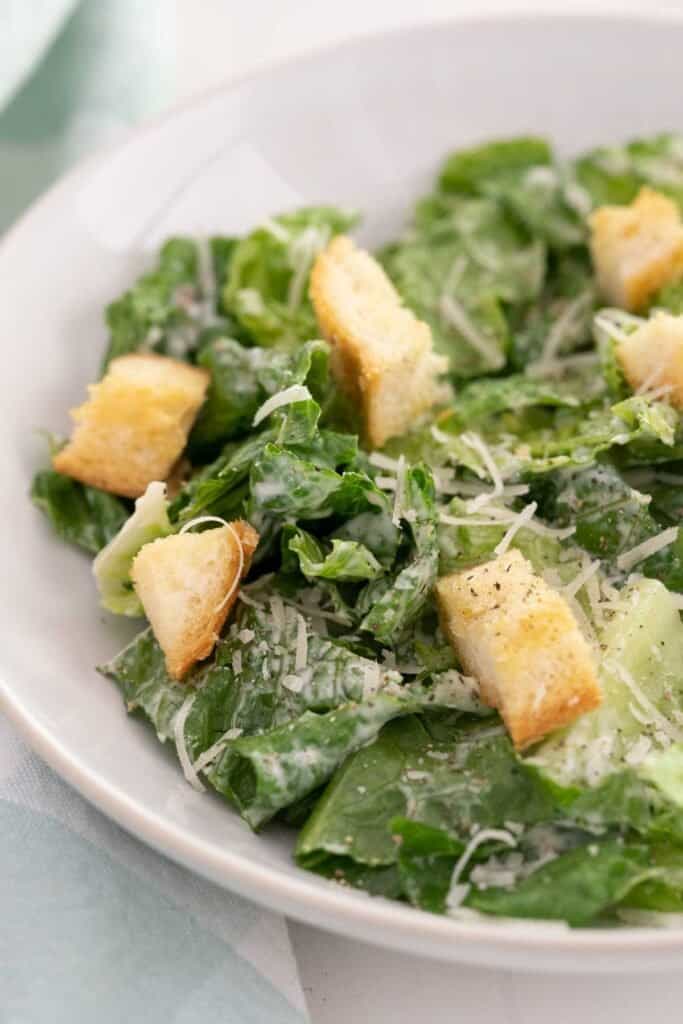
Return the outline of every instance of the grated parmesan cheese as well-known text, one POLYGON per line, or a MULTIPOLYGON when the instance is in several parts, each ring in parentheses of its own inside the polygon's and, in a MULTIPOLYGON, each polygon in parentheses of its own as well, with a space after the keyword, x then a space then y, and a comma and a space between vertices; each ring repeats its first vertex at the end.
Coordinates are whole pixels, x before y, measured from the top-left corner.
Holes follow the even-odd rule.
POLYGON ((400 467, 400 459, 394 459, 378 451, 374 451, 369 454, 368 460, 370 463, 378 468, 397 473, 400 467))
POLYGON ((252 426, 256 427, 273 412, 282 407, 301 401, 305 401, 312 398, 311 394, 308 388, 304 385, 295 384, 273 395, 262 404, 254 415, 252 422, 252 426))
POLYGON ((571 581, 563 587, 566 596, 573 597, 595 576, 600 567, 600 561, 591 561, 585 557, 583 567, 571 581))
POLYGON ((496 555, 503 555, 508 549, 518 531, 530 522, 536 512, 537 506, 537 502, 531 502, 517 515, 501 540, 494 550, 496 555))
POLYGON ((404 493, 406 462, 405 458, 402 454, 398 460, 395 495, 392 517, 392 522, 395 526, 399 526, 402 515, 402 505, 404 497, 404 493))
POLYGON ((243 731, 241 728, 230 728, 210 747, 199 756, 192 766, 193 770, 197 775, 211 765, 216 759, 228 742, 238 738, 242 735, 243 731))
POLYGON ((463 887, 460 882, 462 874, 472 856, 478 847, 488 841, 497 841, 502 842, 511 847, 516 847, 516 839, 509 831, 500 829, 481 829, 470 839, 456 864, 452 875, 446 903, 449 910, 460 906, 470 887, 465 886, 465 893, 462 892, 463 887))
POLYGON ((629 706, 632 713, 644 726, 657 726, 671 742, 683 742, 683 730, 679 729, 657 709, 637 683, 629 671, 622 665, 618 663, 612 663, 610 667, 629 690, 644 713, 638 714, 636 709, 633 705, 629 706))
POLYGON ((203 515, 195 518, 187 522, 180 530, 179 535, 182 535, 198 525, 211 522, 220 524, 228 529, 232 535, 236 543, 239 556, 239 564, 231 585, 227 592, 216 607, 215 611, 222 609, 232 598, 236 590, 239 586, 244 572, 244 552, 241 540, 231 523, 218 516, 208 515, 203 515))
POLYGON ((493 484, 493 492, 497 497, 502 493, 504 485, 502 476, 488 446, 484 442, 480 435, 472 432, 468 432, 461 435, 461 440, 476 453, 480 457, 489 476, 493 484))
POLYGON ((205 788, 201 782, 190 759, 185 740, 185 725, 196 698, 196 693, 192 693, 186 699, 174 717, 173 726, 173 733, 177 754, 187 782, 197 791, 204 792, 205 788))
POLYGON ((298 693, 303 689, 305 682, 301 677, 294 674, 286 674, 282 680, 282 685, 291 692, 298 693))
POLYGON ((505 363, 505 357, 493 340, 489 338, 475 326, 461 303, 451 294, 444 293, 439 300, 439 312, 444 322, 458 332, 474 350, 486 360, 487 369, 500 369, 505 363))
POLYGON ((678 527, 674 526, 666 529, 655 536, 650 538, 618 556, 617 565, 620 570, 627 572, 640 562, 674 543, 678 537, 678 527))
POLYGON ((530 376, 541 379, 547 379, 563 376, 567 370, 578 369, 595 365, 599 362, 599 355, 593 351, 550 360, 544 363, 539 362, 529 365, 527 372, 530 376))
POLYGON ((297 612, 297 629, 296 642, 295 665, 295 672, 297 673, 302 671, 306 668, 308 660, 308 643, 306 622, 301 613, 297 612))
POLYGON ((582 326, 584 316, 588 308, 593 304, 593 290, 589 289, 568 304, 552 326, 545 341, 539 361, 542 368, 545 364, 555 362, 564 343, 568 340, 574 340, 578 329, 582 326))

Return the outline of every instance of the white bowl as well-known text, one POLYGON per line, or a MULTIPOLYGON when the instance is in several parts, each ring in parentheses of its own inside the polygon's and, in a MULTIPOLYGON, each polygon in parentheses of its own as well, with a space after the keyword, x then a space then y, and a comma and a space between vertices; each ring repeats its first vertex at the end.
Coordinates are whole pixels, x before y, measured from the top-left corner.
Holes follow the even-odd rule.
POLYGON ((541 923, 460 923, 343 889, 293 866, 290 833, 275 827, 256 837, 222 801, 190 790, 171 755, 142 723, 128 718, 117 690, 93 670, 120 647, 132 629, 99 611, 86 558, 57 540, 26 498, 30 477, 46 456, 36 427, 67 431, 67 411, 94 377, 105 342, 102 308, 130 282, 151 249, 170 232, 241 232, 268 214, 305 202, 326 201, 359 207, 366 212, 363 236, 373 244, 392 236, 413 198, 426 187, 447 150, 487 137, 529 132, 548 134, 565 151, 683 126, 681 55, 683 51, 683 20, 580 16, 471 19, 363 40, 274 68, 214 92, 152 124, 65 178, 25 215, 0 246, 0 419, 3 441, 0 558, 5 590, 0 665, 2 705, 36 750, 84 795, 120 824, 171 857, 230 888, 303 920, 368 941, 445 959, 519 967, 596 970, 678 967, 683 949, 683 930, 569 930, 541 923))

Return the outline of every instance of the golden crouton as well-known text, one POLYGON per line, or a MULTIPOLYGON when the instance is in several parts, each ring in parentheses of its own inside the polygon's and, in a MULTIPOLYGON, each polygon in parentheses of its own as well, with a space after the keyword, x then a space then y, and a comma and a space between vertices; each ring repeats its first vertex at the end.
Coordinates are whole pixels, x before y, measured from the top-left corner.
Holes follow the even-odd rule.
POLYGON ((357 248, 347 236, 337 236, 317 257, 311 275, 310 295, 322 333, 333 346, 332 369, 340 385, 361 408, 367 442, 379 448, 391 437, 404 433, 419 416, 444 397, 445 392, 437 377, 447 370, 448 360, 433 353, 430 327, 402 305, 400 297, 382 268, 370 254, 357 248))
POLYGON ((222 627, 238 595, 239 579, 248 572, 252 556, 258 542, 258 534, 248 523, 238 521, 232 524, 198 533, 177 534, 156 540, 144 546, 133 561, 131 579, 156 638, 165 654, 168 672, 173 678, 181 679, 195 662, 207 657, 212 651, 222 627))
POLYGON ((627 380, 634 390, 649 391, 661 391, 662 398, 679 408, 683 408, 683 316, 673 316, 663 312, 656 314, 629 335, 617 348, 617 356, 627 380))
POLYGON ((75 425, 73 436, 66 446, 53 457, 53 466, 57 471, 103 490, 133 498, 140 496, 151 481, 165 479, 185 447, 190 429, 206 394, 210 376, 207 371, 170 358, 153 354, 132 354, 113 359, 106 375, 100 382, 89 387, 89 399, 71 412, 75 425))
POLYGON ((442 627, 456 651, 466 672, 479 680, 482 702, 499 710, 516 748, 521 750, 601 703, 601 692, 590 650, 565 600, 544 581, 518 551, 513 550, 479 567, 445 577, 438 581, 436 591, 442 627))
POLYGON ((658 289, 666 283, 683 276, 683 227, 678 206, 674 201, 648 187, 643 187, 634 201, 628 206, 607 205, 597 208, 589 218, 591 233, 590 248, 601 291, 607 300, 617 306, 635 312, 643 308, 658 289))

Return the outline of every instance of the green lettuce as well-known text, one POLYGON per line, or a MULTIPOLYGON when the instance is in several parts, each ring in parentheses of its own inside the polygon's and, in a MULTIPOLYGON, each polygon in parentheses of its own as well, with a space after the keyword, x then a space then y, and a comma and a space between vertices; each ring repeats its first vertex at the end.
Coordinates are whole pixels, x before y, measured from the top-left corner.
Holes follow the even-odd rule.
POLYGON ((240 240, 233 251, 226 283, 222 293, 223 305, 259 346, 291 349, 317 335, 318 329, 308 295, 308 279, 315 258, 333 236, 347 231, 356 223, 357 215, 322 206, 303 209, 275 217, 240 240))
POLYGON ((119 531, 99 553, 93 563, 93 571, 103 607, 114 613, 130 616, 140 616, 144 614, 142 606, 133 588, 130 578, 130 572, 133 560, 142 547, 153 540, 169 535, 173 529, 169 520, 165 485, 160 482, 153 482, 148 485, 144 495, 137 499, 134 512, 126 521, 119 531))
POLYGON ((128 517, 128 510, 121 500, 101 490, 84 485, 68 477, 49 469, 39 471, 33 479, 30 495, 32 501, 47 518, 58 535, 69 543, 75 544, 95 555, 112 540, 128 517))

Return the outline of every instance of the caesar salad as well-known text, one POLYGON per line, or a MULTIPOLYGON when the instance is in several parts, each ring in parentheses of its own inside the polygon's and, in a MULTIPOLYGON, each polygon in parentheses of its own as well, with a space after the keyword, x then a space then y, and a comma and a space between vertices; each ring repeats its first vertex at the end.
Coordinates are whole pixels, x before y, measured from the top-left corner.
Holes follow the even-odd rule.
POLYGON ((575 926, 672 921, 683 901, 683 137, 661 135, 560 160, 545 139, 526 137, 485 143, 447 156, 431 193, 418 201, 399 237, 372 253, 351 238, 359 215, 330 205, 274 214, 244 237, 172 238, 162 246, 155 266, 106 309, 109 342, 98 379, 75 411, 70 439, 50 438, 50 466, 35 475, 30 496, 59 536, 90 553, 100 605, 114 614, 148 620, 127 647, 98 670, 120 688, 127 710, 148 719, 160 741, 172 744, 189 785, 221 794, 255 831, 276 820, 295 831, 297 864, 341 884, 449 916, 554 919, 575 926))

